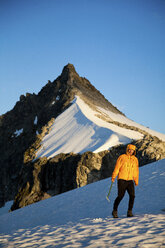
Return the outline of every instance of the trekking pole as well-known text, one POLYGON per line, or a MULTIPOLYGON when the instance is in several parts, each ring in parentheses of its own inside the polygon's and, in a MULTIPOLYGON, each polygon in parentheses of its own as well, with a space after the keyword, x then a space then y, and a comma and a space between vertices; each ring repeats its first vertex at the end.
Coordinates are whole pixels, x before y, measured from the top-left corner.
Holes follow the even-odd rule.
POLYGON ((108 194, 106 197, 106 199, 110 202, 109 198, 113 184, 113 182, 111 182, 111 183, 108 194))

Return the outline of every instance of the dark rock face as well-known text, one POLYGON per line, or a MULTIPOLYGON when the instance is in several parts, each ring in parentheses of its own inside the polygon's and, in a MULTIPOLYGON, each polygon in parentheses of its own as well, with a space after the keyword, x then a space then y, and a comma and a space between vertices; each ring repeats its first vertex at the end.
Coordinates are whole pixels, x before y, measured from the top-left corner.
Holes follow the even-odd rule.
POLYGON ((91 152, 87 152, 81 155, 79 154, 68 153, 70 154, 60 154, 51 159, 41 158, 34 162, 30 162, 23 167, 22 172, 20 178, 19 187, 19 191, 15 198, 14 203, 10 209, 13 210, 33 203, 47 198, 51 196, 59 194, 76 188, 81 187, 89 183, 100 180, 101 177, 100 170, 102 162, 102 157, 104 153, 96 154, 91 152))
MULTIPOLYGON (((55 80, 46 84, 37 95, 28 93, 20 96, 20 100, 16 104, 13 109, 0 117, 0 208, 6 201, 15 199, 11 210, 16 209, 60 193, 77 188, 104 178, 111 176, 117 157, 121 154, 125 152, 125 146, 121 146, 115 147, 110 150, 95 154, 91 152, 87 152, 83 154, 60 154, 51 159, 42 158, 33 162, 35 155, 35 151, 40 147, 40 143, 45 134, 48 133, 55 118, 67 108, 70 106, 70 102, 74 99, 75 95, 79 95, 91 108, 98 106, 109 110, 115 113, 123 114, 103 97, 103 95, 85 78, 79 77, 73 65, 69 64, 63 68, 61 75, 55 80)), ((133 143, 138 146, 138 153, 140 165, 160 159, 165 158, 165 143, 154 137, 149 136, 145 133, 144 139, 133 143)), ((124 128, 130 128, 129 126, 125 125, 124 128)), ((120 123, 112 123, 118 125, 120 123)))
POLYGON ((16 195, 14 203, 10 210, 13 210, 22 207, 47 198, 53 195, 56 195, 67 191, 73 189, 77 187, 76 182, 76 169, 77 163, 80 158, 80 155, 61 154, 49 160, 46 158, 42 158, 33 163, 32 161, 24 167, 21 174, 19 185, 20 185, 18 194, 16 195))

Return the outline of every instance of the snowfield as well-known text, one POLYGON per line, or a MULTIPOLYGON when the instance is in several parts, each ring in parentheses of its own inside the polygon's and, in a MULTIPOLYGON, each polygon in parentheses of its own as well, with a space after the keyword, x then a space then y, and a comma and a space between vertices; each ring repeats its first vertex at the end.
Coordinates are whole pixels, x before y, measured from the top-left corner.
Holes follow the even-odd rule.
POLYGON ((127 194, 119 206, 119 219, 112 219, 111 214, 114 201, 117 193, 116 182, 114 183, 110 197, 110 204, 106 199, 110 184, 110 178, 85 186, 28 206, 10 213, 0 215, 0 247, 53 247, 60 248, 65 247, 69 248, 74 247, 89 247, 93 248, 112 247, 112 248, 121 247, 160 248, 165 247, 165 159, 145 166, 140 168, 140 175, 139 186, 136 187, 136 194, 134 210, 135 217, 131 218, 126 217, 128 201, 128 196, 127 194))
POLYGON ((44 137, 42 141, 42 145, 41 149, 37 153, 37 158, 46 156, 50 158, 60 153, 67 153, 71 152, 78 153, 83 153, 87 151, 98 152, 111 148, 113 146, 120 144, 125 144, 130 143, 132 139, 139 139, 143 137, 141 133, 119 127, 113 124, 111 124, 97 117, 98 112, 93 111, 80 97, 76 96, 76 97, 72 103, 72 105, 56 118, 50 132, 44 137))
POLYGON ((51 128, 51 131, 43 139, 41 143, 42 147, 38 150, 36 154, 37 158, 45 156, 49 158, 53 157, 61 153, 83 153, 87 151, 98 152, 110 149, 112 147, 121 144, 126 144, 131 143, 132 139, 137 140, 143 138, 143 134, 142 134, 137 131, 131 130, 124 128, 118 126, 107 122, 96 116, 101 112, 105 117, 115 121, 140 128, 148 132, 152 135, 154 135, 165 141, 165 135, 151 130, 141 125, 136 123, 125 117, 119 114, 116 114, 101 108, 97 106, 97 111, 92 110, 79 96, 76 96, 72 103, 72 105, 56 118, 54 123, 51 128))
POLYGON ((143 130, 147 132, 153 136, 155 136, 162 140, 163 141, 165 141, 165 135, 156 131, 149 129, 149 128, 137 123, 126 117, 120 114, 118 114, 112 113, 112 112, 99 107, 97 107, 101 112, 105 114, 105 116, 109 116, 111 118, 115 121, 125 124, 130 125, 128 126, 133 126, 143 130))

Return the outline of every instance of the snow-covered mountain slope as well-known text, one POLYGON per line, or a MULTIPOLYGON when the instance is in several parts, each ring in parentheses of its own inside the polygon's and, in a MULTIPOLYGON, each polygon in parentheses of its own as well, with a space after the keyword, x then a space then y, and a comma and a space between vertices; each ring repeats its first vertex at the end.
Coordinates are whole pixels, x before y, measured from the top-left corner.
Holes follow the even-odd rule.
POLYGON ((142 130, 143 130, 153 136, 155 136, 159 138, 160 140, 165 141, 165 135, 156 131, 152 130, 149 128, 135 122, 128 118, 123 115, 114 113, 108 110, 106 110, 102 108, 98 107, 98 108, 101 112, 101 113, 106 115, 104 116, 107 116, 111 118, 112 118, 112 120, 120 123, 127 124, 125 125, 136 127, 142 130))
POLYGON ((153 247, 165 247, 165 159, 140 168, 140 177, 139 186, 136 187, 136 194, 134 210, 135 217, 131 218, 126 217, 128 201, 128 195, 126 195, 119 207, 119 219, 112 219, 111 214, 113 203, 117 193, 116 181, 113 186, 110 198, 110 203, 105 199, 110 185, 110 178, 85 186, 28 206, 10 213, 7 213, 0 216, 0 241, 1 247, 95 247, 153 247))
POLYGON ((125 144, 130 143, 132 139, 137 140, 143 138, 143 134, 139 132, 110 123, 102 118, 99 118, 98 115, 101 115, 107 119, 139 128, 146 131, 152 135, 155 135, 160 138, 165 140, 165 135, 157 133, 134 122, 130 120, 124 116, 120 114, 116 114, 112 112, 96 106, 96 110, 94 110, 87 104, 78 96, 76 96, 71 106, 67 109, 60 115, 56 119, 54 123, 50 132, 44 137, 42 141, 42 145, 41 149, 37 153, 37 157, 52 157, 60 153, 67 153, 71 152, 78 153, 82 153, 87 151, 98 152, 108 149, 116 145, 121 144, 125 144))

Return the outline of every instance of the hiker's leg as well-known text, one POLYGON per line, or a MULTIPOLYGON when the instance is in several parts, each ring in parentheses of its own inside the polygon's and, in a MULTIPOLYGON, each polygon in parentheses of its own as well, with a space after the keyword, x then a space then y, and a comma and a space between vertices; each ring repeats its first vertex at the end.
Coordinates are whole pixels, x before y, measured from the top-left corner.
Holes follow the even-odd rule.
POLYGON ((126 181, 122 179, 119 179, 118 182, 118 195, 114 202, 114 206, 113 208, 116 212, 117 210, 119 205, 125 194, 126 188, 126 181))
POLYGON ((134 183, 132 180, 128 182, 127 191, 129 195, 129 199, 128 210, 132 210, 133 208, 135 196, 135 190, 134 183))

